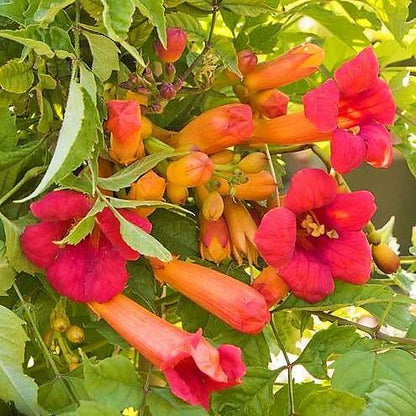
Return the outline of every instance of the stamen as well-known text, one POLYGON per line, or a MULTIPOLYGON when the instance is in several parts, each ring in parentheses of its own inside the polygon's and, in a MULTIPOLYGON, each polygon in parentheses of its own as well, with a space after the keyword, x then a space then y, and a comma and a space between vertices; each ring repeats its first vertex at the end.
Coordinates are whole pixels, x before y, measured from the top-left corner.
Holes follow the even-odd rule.
POLYGON ((307 233, 314 237, 318 237, 324 234, 325 234, 325 226, 322 224, 320 224, 316 216, 312 211, 310 214, 308 213, 305 218, 301 223, 301 227, 305 229, 307 233))

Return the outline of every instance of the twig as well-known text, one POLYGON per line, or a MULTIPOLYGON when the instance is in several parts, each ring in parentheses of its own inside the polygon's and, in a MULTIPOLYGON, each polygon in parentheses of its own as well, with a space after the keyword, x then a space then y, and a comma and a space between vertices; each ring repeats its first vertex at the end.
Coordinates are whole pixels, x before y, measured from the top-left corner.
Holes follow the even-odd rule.
POLYGON ((276 196, 276 202, 278 207, 280 207, 279 189, 278 185, 277 178, 274 167, 271 155, 267 144, 264 145, 266 153, 266 154, 268 161, 271 174, 275 183, 276 192, 275 190, 276 196))
POLYGON ((287 353, 284 345, 281 339, 276 326, 272 318, 270 324, 276 340, 287 364, 288 384, 289 401, 290 409, 290 416, 295 416, 295 410, 294 393, 293 380, 292 371, 293 365, 290 360, 287 353))
POLYGON ((310 149, 314 145, 310 144, 302 144, 300 145, 277 146, 269 146, 269 150, 271 154, 280 154, 297 152, 306 150, 310 149))

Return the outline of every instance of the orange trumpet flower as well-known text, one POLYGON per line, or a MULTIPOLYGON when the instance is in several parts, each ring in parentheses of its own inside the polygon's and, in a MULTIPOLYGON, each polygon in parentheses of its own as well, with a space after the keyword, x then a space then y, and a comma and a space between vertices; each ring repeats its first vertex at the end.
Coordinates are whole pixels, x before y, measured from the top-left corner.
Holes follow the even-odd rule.
POLYGON ((152 260, 151 263, 156 277, 161 281, 167 283, 197 304, 222 320, 238 331, 250 334, 258 334, 270 319, 270 314, 265 299, 253 288, 229 276, 214 270, 199 265, 178 260, 173 260, 167 263, 163 263, 157 260, 152 260))
POLYGON ((226 389, 241 382, 241 377, 246 373, 246 368, 241 358, 241 350, 237 347, 227 344, 221 345, 218 349, 212 346, 201 334, 201 329, 193 335, 167 322, 120 293, 106 303, 89 302, 90 308, 101 317, 121 336, 159 369, 164 373, 174 395, 193 405, 201 405, 208 409, 211 392, 226 389))

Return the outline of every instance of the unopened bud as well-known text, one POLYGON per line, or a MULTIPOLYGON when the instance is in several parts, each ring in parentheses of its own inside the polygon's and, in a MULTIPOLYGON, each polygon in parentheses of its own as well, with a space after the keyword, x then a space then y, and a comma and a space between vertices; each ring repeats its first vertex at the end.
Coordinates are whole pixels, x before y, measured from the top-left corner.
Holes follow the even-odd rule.
POLYGON ((70 322, 68 318, 66 317, 61 316, 56 318, 52 321, 52 326, 51 324, 52 329, 56 332, 62 333, 66 331, 69 327, 70 326, 70 322))
POLYGON ((398 269, 400 265, 400 259, 388 245, 384 243, 380 243, 380 244, 372 246, 372 253, 373 259, 378 268, 382 271, 387 274, 395 273, 398 269))
POLYGON ((211 221, 215 221, 219 219, 222 215, 224 210, 224 202, 222 196, 216 191, 211 191, 208 195, 203 201, 202 206, 202 211, 203 215, 207 220, 211 221))
POLYGON ((254 111, 269 118, 275 118, 286 114, 288 106, 289 101, 289 97, 285 94, 275 89, 271 89, 269 90, 261 91, 254 94, 250 95, 249 102, 252 107, 254 111))
POLYGON ((83 330, 83 329, 76 325, 71 325, 66 331, 66 336, 69 341, 76 344, 79 344, 83 342, 85 338, 85 334, 83 330))
POLYGON ((167 63, 165 67, 165 77, 166 81, 170 83, 173 82, 174 79, 176 74, 176 70, 175 66, 171 63, 167 63))
POLYGON ((167 38, 166 48, 165 49, 160 41, 155 41, 155 50, 156 54, 163 62, 168 63, 176 62, 182 55, 186 46, 187 36, 186 32, 181 28, 168 28, 166 32, 167 38))
POLYGON ((238 65, 240 72, 244 75, 245 75, 254 70, 257 64, 258 58, 257 60, 257 55, 253 52, 249 50, 243 50, 238 53, 238 65))
POLYGON ((183 84, 183 81, 181 79, 177 79, 173 84, 176 91, 178 91, 182 88, 183 84))
POLYGON ((258 173, 262 171, 266 166, 267 162, 267 158, 265 154, 261 152, 253 152, 248 155, 241 160, 238 165, 244 173, 258 173))
POLYGON ((145 79, 151 82, 155 81, 154 80, 154 78, 152 70, 148 67, 146 67, 143 72, 143 75, 145 79))
POLYGON ((153 73, 156 78, 159 78, 163 73, 163 66, 161 62, 160 61, 156 61, 152 63, 153 67, 153 73))
POLYGON ((189 193, 188 188, 183 186, 177 185, 170 183, 168 183, 166 189, 166 193, 169 200, 171 202, 178 205, 184 205, 187 201, 189 197, 189 193))
POLYGON ((227 149, 210 155, 211 160, 216 164, 220 165, 222 164, 226 164, 230 163, 233 159, 234 155, 234 152, 230 150, 227 149))
POLYGON ((164 83, 160 86, 159 93, 160 91, 160 95, 163 99, 170 100, 176 97, 176 91, 173 85, 168 83, 164 83))

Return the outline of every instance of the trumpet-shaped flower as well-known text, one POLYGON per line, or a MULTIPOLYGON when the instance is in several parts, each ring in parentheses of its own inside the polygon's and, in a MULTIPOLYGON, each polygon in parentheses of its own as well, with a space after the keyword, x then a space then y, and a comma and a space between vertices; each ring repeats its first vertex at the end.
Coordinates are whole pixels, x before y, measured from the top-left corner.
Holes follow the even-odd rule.
MULTIPOLYGON (((66 190, 59 190, 50 193, 38 201, 31 204, 31 210, 34 216, 41 220, 39 223, 30 225, 26 227, 21 237, 21 244, 23 251, 29 260, 37 266, 46 270, 46 276, 52 287, 60 294, 79 302, 98 301, 102 302, 110 299, 124 289, 128 276, 126 269, 126 261, 139 259, 140 254, 129 247, 124 241, 120 233, 120 223, 111 210, 106 208, 96 216, 93 232, 76 245, 62 244, 57 243, 63 239, 77 222, 86 215, 92 205, 92 201, 85 195, 74 191, 66 190)), ((148 233, 151 229, 151 224, 147 219, 143 219, 133 212, 125 209, 119 209, 118 212, 128 221, 140 227, 148 233)))
POLYGON ((240 383, 246 371, 241 355, 241 350, 234 345, 224 344, 215 349, 201 334, 201 329, 193 335, 167 322, 161 318, 153 314, 130 299, 121 294, 114 297, 111 301, 104 303, 91 302, 89 305, 94 312, 107 321, 112 328, 165 374, 173 394, 192 405, 201 405, 208 409, 211 392, 226 389, 240 383))
POLYGON ((366 190, 349 193, 340 193, 335 179, 323 171, 315 169, 303 169, 293 176, 283 207, 270 210, 263 218, 256 234, 255 241, 259 252, 267 263, 275 268, 280 276, 287 284, 295 295, 309 302, 318 302, 334 290, 334 278, 355 284, 363 284, 370 278, 371 260, 371 250, 362 229, 374 214, 376 208, 372 194, 366 190))

